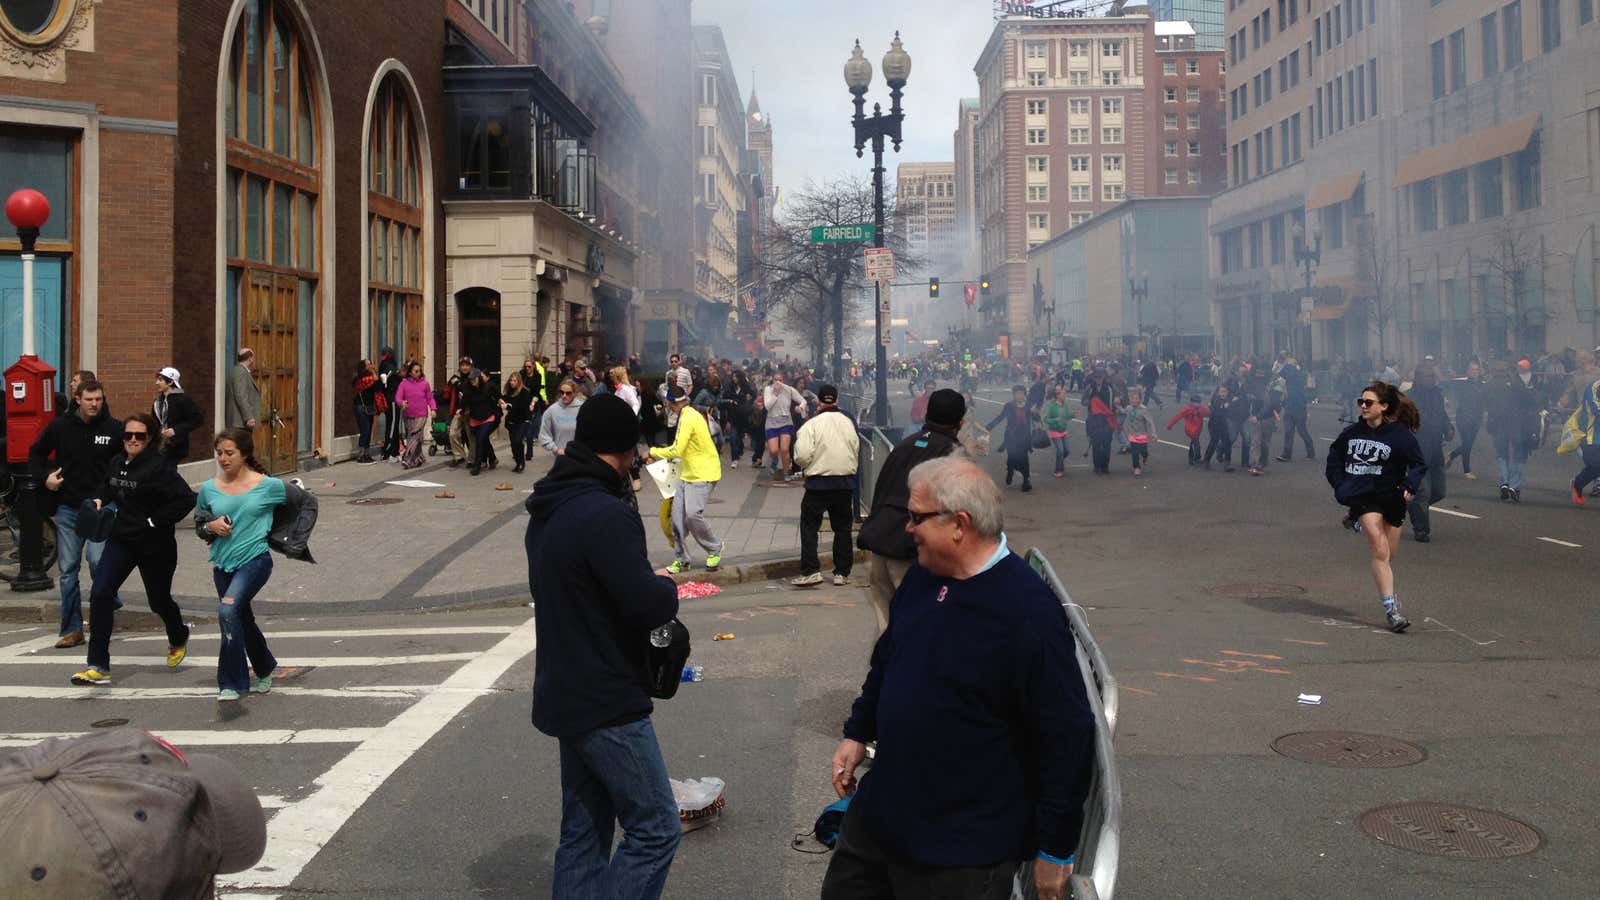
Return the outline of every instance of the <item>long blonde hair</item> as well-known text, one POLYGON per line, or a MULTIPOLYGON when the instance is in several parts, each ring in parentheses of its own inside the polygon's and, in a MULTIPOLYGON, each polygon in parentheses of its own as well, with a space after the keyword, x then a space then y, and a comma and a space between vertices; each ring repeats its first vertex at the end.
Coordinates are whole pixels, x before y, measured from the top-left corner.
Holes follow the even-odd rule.
POLYGON ((626 367, 619 365, 611 368, 607 373, 614 385, 624 385, 631 384, 626 367))

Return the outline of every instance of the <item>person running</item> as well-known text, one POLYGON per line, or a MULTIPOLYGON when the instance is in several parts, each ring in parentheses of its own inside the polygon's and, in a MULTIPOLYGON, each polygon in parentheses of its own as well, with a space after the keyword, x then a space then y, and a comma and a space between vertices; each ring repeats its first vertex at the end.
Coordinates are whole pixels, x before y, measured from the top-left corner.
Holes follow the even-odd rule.
POLYGON ((1102 366, 1097 364, 1089 376, 1083 392, 1082 403, 1086 409, 1085 429, 1093 454, 1093 471, 1097 474, 1109 474, 1112 435, 1117 426, 1114 408, 1114 389, 1102 366))
POLYGON ((1232 416, 1230 390, 1227 384, 1219 384, 1209 405, 1209 441, 1203 457, 1203 465, 1208 470, 1212 470, 1212 460, 1215 455, 1224 464, 1224 471, 1231 473, 1234 469, 1231 463, 1232 441, 1230 430, 1232 416))
POLYGON ((681 481, 672 500, 671 519, 676 558, 665 570, 670 574, 680 574, 690 570, 688 539, 692 536, 708 554, 705 563, 706 571, 715 571, 720 567, 723 541, 715 535, 705 517, 705 510, 721 474, 721 461, 705 417, 690 405, 689 398, 678 384, 669 385, 668 402, 678 421, 675 440, 671 446, 650 448, 646 461, 653 459, 682 459, 681 481))
POLYGON ((1531 365, 1527 359, 1517 362, 1517 373, 1512 375, 1504 363, 1498 363, 1490 381, 1487 402, 1487 427, 1493 440, 1499 479, 1500 500, 1520 503, 1527 459, 1537 442, 1540 430, 1539 402, 1533 391, 1531 365))
POLYGON ((1444 444, 1455 436, 1455 430, 1447 413, 1444 395, 1440 389, 1437 371, 1431 363, 1425 363, 1415 370, 1413 388, 1408 397, 1417 408, 1420 419, 1418 441, 1427 465, 1427 476, 1421 483, 1408 507, 1415 541, 1426 544, 1431 541, 1430 506, 1443 500, 1446 495, 1446 469, 1444 444))
POLYGON ((1020 473, 1022 478, 1021 491, 1025 493, 1032 491, 1029 466, 1029 454, 1031 450, 1031 437, 1033 425, 1040 422, 1038 412, 1028 406, 1028 390, 1019 384, 1012 388, 1013 402, 1005 407, 987 426, 991 430, 1003 422, 1006 426, 1003 441, 1006 452, 1006 469, 1005 482, 1007 486, 1011 485, 1015 474, 1020 473))
POLYGON ((1487 386, 1484 379, 1482 367, 1476 360, 1468 364, 1466 378, 1457 386, 1455 423, 1459 434, 1458 446, 1451 450, 1445 461, 1446 468, 1459 457, 1462 462, 1463 477, 1469 480, 1476 480, 1477 476, 1472 472, 1471 459, 1472 449, 1484 420, 1487 406, 1487 386))
POLYGON ((1297 358, 1289 356, 1279 373, 1285 383, 1285 397, 1282 423, 1285 436, 1282 453, 1276 458, 1282 462, 1290 462, 1293 457, 1293 445, 1297 435, 1303 441, 1307 460, 1314 459, 1314 442, 1307 429, 1308 411, 1307 374, 1299 367, 1297 358))
POLYGON ((431 386, 424 376, 423 368, 420 363, 410 362, 396 394, 395 406, 404 422, 405 436, 402 457, 402 469, 420 468, 424 462, 424 445, 429 419, 437 410, 437 404, 431 386))
POLYGON ((936 387, 936 383, 930 379, 924 385, 924 389, 922 393, 913 398, 910 414, 911 430, 920 430, 926 418, 927 405, 936 387))
POLYGON ((1201 402, 1200 394, 1192 394, 1189 398, 1189 403, 1175 414, 1166 427, 1169 432, 1180 420, 1184 422, 1184 432, 1189 441, 1188 464, 1193 467, 1201 462, 1201 439, 1205 420, 1210 414, 1209 408, 1201 402))
POLYGON ((1574 478, 1571 484, 1573 502, 1579 506, 1587 505, 1583 492, 1585 487, 1592 483, 1600 484, 1600 375, 1596 375, 1586 388, 1576 394, 1577 408, 1574 414, 1579 435, 1578 447, 1584 466, 1574 478))
MULTIPOLYGON (((608 370, 607 376, 610 392, 626 402, 636 418, 640 416, 642 405, 642 398, 637 388, 632 382, 627 368, 619 365, 608 370)), ((629 476, 631 490, 636 493, 642 490, 642 460, 636 453, 630 463, 629 476)))
POLYGON ((1274 377, 1269 386, 1263 387, 1256 406, 1255 413, 1257 436, 1257 458, 1255 463, 1251 464, 1247 456, 1241 461, 1250 466, 1250 474, 1258 476, 1268 467, 1271 441, 1281 418, 1284 401, 1284 379, 1280 376, 1274 377))
POLYGON ((219 598, 218 615, 222 644, 218 658, 218 702, 237 701, 251 690, 250 670, 256 675, 254 690, 260 693, 270 692, 276 661, 256 621, 250 604, 271 577, 273 562, 267 541, 276 508, 287 501, 285 482, 267 475, 253 454, 253 435, 245 429, 225 429, 214 438, 214 449, 219 475, 200 486, 198 506, 212 516, 203 527, 212 537, 209 554, 215 587, 219 598))
POLYGON ((469 469, 470 476, 478 476, 484 467, 497 468, 497 461, 491 445, 492 436, 499 424, 500 412, 500 398, 494 390, 490 377, 481 370, 474 370, 469 380, 465 397, 468 422, 473 434, 473 459, 469 469))
POLYGON ((1070 455, 1068 424, 1075 416, 1067 400, 1065 385, 1059 383, 1054 387, 1052 399, 1045 405, 1043 421, 1055 453, 1055 458, 1053 475, 1057 478, 1065 477, 1066 460, 1070 455))
POLYGON ((1368 540, 1372 571, 1390 631, 1404 633, 1411 623, 1400 612, 1392 566, 1406 512, 1406 506, 1416 495, 1428 467, 1414 432, 1421 425, 1417 407, 1393 385, 1376 380, 1365 388, 1357 402, 1361 419, 1345 428, 1330 447, 1324 472, 1337 502, 1349 508, 1346 521, 1368 540))
POLYGON ((504 417, 514 461, 513 473, 521 473, 525 468, 526 459, 525 452, 526 436, 525 432, 531 425, 531 408, 535 394, 523 383, 520 372, 512 372, 508 376, 499 401, 499 407, 504 417))
POLYGON ((173 528, 195 507, 195 494, 177 471, 175 462, 154 448, 153 439, 160 431, 158 420, 150 413, 140 413, 123 422, 122 453, 110 462, 109 473, 93 500, 96 510, 115 509, 115 518, 91 590, 87 668, 71 676, 72 684, 101 686, 111 684, 110 644, 119 589, 136 567, 139 571, 151 611, 161 619, 168 637, 167 668, 176 668, 185 657, 190 631, 170 590, 179 557, 173 528))
POLYGON ((805 412, 805 399, 795 388, 785 383, 783 371, 777 371, 762 392, 761 403, 766 412, 765 431, 767 454, 773 480, 793 480, 801 476, 792 472, 792 445, 796 430, 793 417, 797 411, 802 417, 805 412))
POLYGON ((562 456, 568 443, 575 438, 578 413, 584 401, 578 394, 576 383, 569 379, 564 379, 559 384, 556 402, 549 407, 542 418, 539 436, 539 445, 555 456, 562 456))
POLYGON ((1128 435, 1132 473, 1136 477, 1141 477, 1149 456, 1150 441, 1157 425, 1144 402, 1143 388, 1135 387, 1130 392, 1130 405, 1121 422, 1122 430, 1128 435))

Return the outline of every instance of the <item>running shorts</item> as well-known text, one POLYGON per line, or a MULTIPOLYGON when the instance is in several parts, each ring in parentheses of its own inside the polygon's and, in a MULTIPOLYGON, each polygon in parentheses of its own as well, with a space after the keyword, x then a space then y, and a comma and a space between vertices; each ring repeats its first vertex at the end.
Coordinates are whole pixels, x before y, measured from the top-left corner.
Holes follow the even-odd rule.
POLYGON ((795 428, 792 424, 773 428, 768 428, 765 433, 767 440, 773 440, 785 435, 793 438, 797 432, 795 428))
POLYGON ((1363 514, 1374 512, 1380 513, 1388 526, 1398 528, 1403 525, 1406 509, 1406 502, 1402 493, 1396 492, 1391 496, 1386 497, 1370 494, 1356 499, 1349 507, 1351 519, 1358 521, 1363 514))

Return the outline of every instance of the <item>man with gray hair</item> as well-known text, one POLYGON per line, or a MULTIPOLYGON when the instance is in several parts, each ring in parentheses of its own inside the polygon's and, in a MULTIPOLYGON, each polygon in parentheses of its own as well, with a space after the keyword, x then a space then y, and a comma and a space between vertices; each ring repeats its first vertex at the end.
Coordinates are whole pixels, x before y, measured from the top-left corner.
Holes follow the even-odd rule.
POLYGON ((1095 724, 1064 613, 1049 586, 1006 546, 1001 493, 990 478, 970 460, 953 456, 922 462, 911 471, 907 529, 915 541, 917 558, 893 597, 890 623, 874 648, 867 676, 832 761, 833 786, 841 798, 853 794, 823 885, 822 900, 885 897, 1008 898, 1016 866, 1031 858, 1038 898, 1060 900, 1075 858, 1092 771, 1095 724), (877 747, 872 775, 858 783, 854 773, 874 740, 877 747), (953 774, 983 772, 981 779, 953 774))
POLYGON ((230 370, 226 379, 225 426, 232 427, 254 428, 257 424, 260 406, 260 389, 254 378, 255 356, 251 348, 241 348, 237 353, 235 366, 230 370))

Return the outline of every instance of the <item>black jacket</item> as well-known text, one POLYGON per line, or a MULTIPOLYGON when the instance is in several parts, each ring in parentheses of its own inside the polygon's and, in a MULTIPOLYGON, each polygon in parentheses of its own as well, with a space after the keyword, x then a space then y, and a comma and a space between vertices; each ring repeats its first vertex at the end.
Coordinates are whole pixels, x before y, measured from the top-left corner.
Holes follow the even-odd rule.
POLYGON ((1325 477, 1334 490, 1337 503, 1348 505, 1364 497, 1391 498, 1401 491, 1416 492, 1427 469, 1418 441, 1411 430, 1399 422, 1382 422, 1376 430, 1359 420, 1344 429, 1330 446, 1325 466, 1325 477))
POLYGON ((204 419, 198 407, 186 392, 174 390, 162 396, 158 396, 151 407, 162 427, 174 430, 174 435, 161 444, 161 452, 175 460, 183 460, 188 456, 190 433, 203 425, 204 419))
POLYGON ((1425 456, 1431 464, 1442 464, 1443 443, 1455 432, 1447 412, 1444 395, 1437 385, 1429 386, 1417 383, 1407 395, 1419 409, 1420 425, 1417 436, 1425 456))
POLYGON ((195 507, 196 495, 177 470, 174 459, 152 450, 145 450, 131 460, 124 454, 118 454, 110 463, 107 476, 95 496, 105 507, 115 503, 117 512, 111 538, 126 544, 141 546, 150 541, 159 539, 172 540, 175 526, 195 507))
POLYGON ((647 657, 650 631, 672 620, 678 611, 677 585, 668 577, 655 575, 649 563, 642 519, 622 498, 632 493, 625 479, 580 443, 573 442, 525 503, 531 515, 525 538, 530 589, 537 604, 536 631, 539 652, 536 656, 531 722, 544 733, 558 737, 574 736, 597 728, 629 723, 649 716, 654 708, 648 692, 647 657))
POLYGON ((111 460, 121 452, 122 423, 103 412, 88 423, 77 415, 56 417, 48 423, 29 451, 30 470, 39 483, 38 496, 42 515, 52 515, 60 503, 75 509, 85 499, 95 497, 104 483, 111 460), (62 469, 63 484, 58 492, 44 489, 46 477, 57 468, 62 469))
POLYGON ((509 387, 503 392, 502 397, 508 405, 505 415, 505 421, 507 425, 515 425, 527 422, 532 418, 531 406, 535 398, 533 392, 525 386, 513 393, 509 387))
POLYGON ((1531 386, 1524 384, 1515 373, 1488 384, 1486 395, 1487 426, 1492 435, 1507 436, 1528 449, 1537 445, 1540 428, 1539 419, 1539 401, 1531 386))
POLYGON ((926 428, 901 440, 887 457, 877 477, 868 520, 860 528, 857 543, 859 548, 893 559, 910 560, 916 557, 915 541, 907 531, 909 499, 908 477, 912 468, 925 461, 946 456, 955 451, 960 445, 954 433, 934 427, 926 428))
POLYGON ((1487 386, 1481 378, 1477 380, 1463 379, 1456 384, 1456 403, 1457 413, 1456 420, 1462 428, 1474 427, 1481 424, 1485 413, 1487 401, 1487 386))
POLYGON ((486 421, 497 416, 499 396, 487 382, 481 385, 468 385, 463 388, 467 413, 470 420, 481 422, 486 421))

